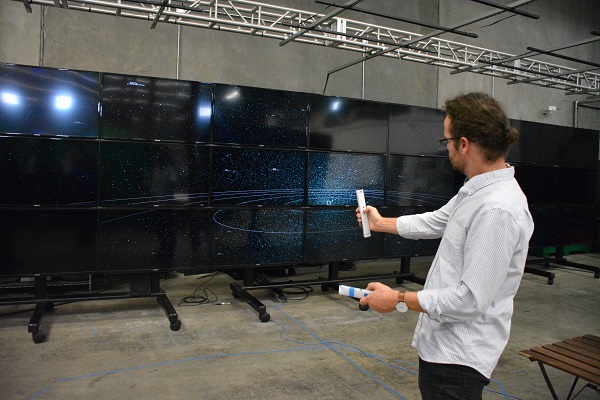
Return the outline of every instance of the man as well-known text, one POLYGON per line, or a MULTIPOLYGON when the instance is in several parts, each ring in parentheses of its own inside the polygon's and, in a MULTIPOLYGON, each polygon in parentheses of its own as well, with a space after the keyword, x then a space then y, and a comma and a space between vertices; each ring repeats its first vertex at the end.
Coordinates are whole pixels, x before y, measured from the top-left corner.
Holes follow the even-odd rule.
MULTIPOLYGON (((463 173, 467 179, 457 194, 447 204, 436 211, 396 218, 385 218, 371 205, 366 208, 371 230, 397 234, 409 239, 443 238, 430 268, 423 290, 416 292, 396 291, 381 283, 371 283, 366 287, 373 292, 359 302, 379 312, 391 312, 403 301, 410 310, 421 312, 412 343, 419 353, 419 386, 423 399, 481 399, 484 387, 489 383, 491 375, 508 341, 513 307, 513 299, 521 280, 528 251, 528 244, 534 228, 526 198, 514 177, 514 168, 504 163, 510 145, 518 139, 518 132, 509 126, 505 113, 497 101, 484 93, 469 93, 445 102, 444 138, 439 142, 447 148, 449 158, 454 169, 463 173)), ((361 224, 360 215, 357 208, 357 220, 361 224)))

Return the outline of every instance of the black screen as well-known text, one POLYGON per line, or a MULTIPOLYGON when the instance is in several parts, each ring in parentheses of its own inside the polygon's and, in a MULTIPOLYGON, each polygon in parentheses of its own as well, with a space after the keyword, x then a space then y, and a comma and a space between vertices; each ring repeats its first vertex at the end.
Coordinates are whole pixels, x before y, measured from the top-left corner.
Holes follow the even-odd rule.
POLYGON ((310 152, 309 156, 308 173, 308 205, 357 205, 356 189, 364 189, 367 204, 382 205, 384 197, 385 155, 372 155, 341 153, 310 152))
POLYGON ((515 164, 515 178, 527 198, 529 205, 552 204, 556 201, 557 187, 557 174, 560 168, 554 166, 550 166, 526 164, 515 164))
POLYGON ((305 167, 305 154, 299 151, 269 150, 242 148, 223 148, 215 147, 213 153, 212 204, 249 205, 279 205, 300 206, 304 205, 305 167))
POLYGON ((125 204, 135 206, 162 205, 177 206, 206 205, 208 200, 208 174, 209 166, 208 147, 195 145, 171 143, 103 141, 100 147, 100 203, 106 205, 125 204))
POLYGON ((579 128, 571 128, 563 127, 564 133, 559 150, 558 159, 558 164, 564 166, 581 166, 596 167, 599 159, 599 134, 598 130, 591 130, 579 128))
POLYGON ((197 82, 122 75, 104 74, 102 93, 102 138, 123 139, 167 140, 191 142, 208 142, 210 138, 210 130, 212 110, 211 105, 212 100, 211 85, 197 82))
POLYGON ((595 232, 594 227, 596 216, 596 212, 594 206, 562 204, 556 208, 554 216, 555 218, 553 228, 553 244, 558 245, 591 244, 595 239, 595 232))
POLYGON ((410 155, 447 156, 447 151, 440 146, 439 139, 444 138, 444 128, 443 124, 445 117, 445 113, 440 110, 413 106, 392 105, 390 119, 389 152, 399 154, 410 155))
POLYGON ((308 209, 307 213, 306 227, 305 262, 318 262, 371 259, 381 258, 383 233, 372 232, 372 236, 364 239, 362 229, 358 225, 354 210, 325 209, 308 209))
POLYGON ((302 262, 303 210, 255 210, 221 209, 214 213, 212 223, 213 230, 212 259, 215 265, 225 266, 229 265, 286 264, 302 262))
POLYGON ((387 188, 387 204, 391 206, 441 206, 445 204, 455 195, 454 174, 449 158, 402 156, 389 156, 388 163, 387 188))
MULTIPOLYGON (((383 257, 392 258, 411 256, 418 256, 433 255, 437 252, 441 239, 421 239, 417 240, 404 238, 397 235, 386 234, 384 238, 383 257)), ((396 218, 405 215, 419 214, 436 210, 435 208, 425 207, 403 207, 399 208, 395 207, 393 208, 383 208, 379 210, 382 216, 387 217, 396 218)))
POLYGON ((288 147, 306 147, 307 137, 307 120, 308 94, 239 86, 215 85, 214 87, 215 95, 215 108, 213 142, 218 143, 228 143, 288 147))
POLYGON ((128 210, 112 210, 106 209, 100 211, 100 237, 101 271, 122 271, 162 269, 178 270, 206 268, 209 264, 209 211, 174 209, 128 210))
POLYGON ((63 273, 95 272, 97 268, 97 211, 87 209, 83 210, 13 209, 0 209, 0 275, 58 274, 63 273))
POLYGON ((590 205, 598 203, 597 196, 597 183, 598 169, 586 168, 562 167, 557 169, 557 179, 556 202, 562 203, 586 205, 590 205))
POLYGON ((553 234, 555 218, 554 218, 556 206, 552 205, 530 205, 530 211, 534 224, 534 231, 529 243, 529 247, 538 247, 553 246, 555 238, 553 234))
POLYGON ((519 137, 516 143, 513 143, 509 149, 507 161, 518 163, 530 163, 555 165, 559 163, 559 149, 562 142, 566 139, 564 127, 518 120, 514 120, 510 122, 519 132, 519 137))
POLYGON ((0 64, 0 132, 23 134, 63 136, 98 137, 99 74, 97 73, 0 64))
POLYGON ((389 104, 359 100, 310 94, 309 147, 317 149, 338 150, 383 153, 387 153, 387 143, 389 112, 389 104))
POLYGON ((98 145, 96 141, 81 140, 20 137, 0 137, 0 168, 2 172, 0 176, 0 204, 7 205, 55 205, 92 206, 96 205, 97 197, 98 168, 97 163, 98 145))

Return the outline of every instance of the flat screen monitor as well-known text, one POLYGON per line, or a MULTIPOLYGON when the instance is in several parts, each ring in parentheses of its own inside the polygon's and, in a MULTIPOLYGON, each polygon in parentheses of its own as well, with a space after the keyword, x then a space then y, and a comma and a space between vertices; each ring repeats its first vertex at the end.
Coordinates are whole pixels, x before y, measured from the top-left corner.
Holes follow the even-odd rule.
POLYGON ((99 117, 99 73, 4 64, 0 64, 0 132, 15 134, 86 137, 98 137, 99 117))
POLYGON ((96 210, 88 209, 81 209, 71 210, 30 208, 32 209, 0 209, 0 219, 2 226, 0 230, 0 275, 24 276, 38 274, 94 273, 98 270, 97 259, 98 250, 97 227, 98 214, 96 210))
POLYGON ((387 206, 441 206, 445 204, 456 194, 454 182, 454 171, 448 158, 430 157, 400 156, 390 155, 388 159, 387 190, 387 206))
POLYGON ((309 147, 315 149, 386 153, 387 149, 388 126, 389 118, 389 104, 360 100, 311 94, 309 98, 310 104, 309 129, 309 147))
POLYGON ((271 209, 256 210, 238 209, 221 209, 215 211, 211 220, 213 234, 212 245, 212 258, 214 266, 244 266, 297 264, 302 262, 303 237, 303 211, 290 209, 283 210, 271 209))
POLYGON ((97 159, 98 149, 97 141, 61 138, 27 137, 6 136, 0 138, 0 187, 0 205, 50 205, 73 206, 93 206, 97 204, 98 163, 97 159))
POLYGON ((389 152, 393 154, 413 155, 418 156, 422 155, 433 156, 447 156, 447 151, 441 147, 438 140, 444 138, 444 128, 443 123, 445 118, 445 114, 442 110, 414 106, 400 105, 391 105, 389 140, 389 152))
POLYGON ((322 206, 357 205, 356 189, 364 189, 367 204, 382 205, 384 201, 385 155, 347 153, 310 152, 308 166, 308 204, 322 206))
POLYGON ((564 127, 527 121, 516 120, 512 120, 511 125, 518 130, 519 134, 518 140, 510 146, 507 161, 517 163, 528 163, 557 165, 559 162, 559 151, 561 144, 566 138, 564 127))
POLYGON ((529 205, 551 204, 555 204, 557 193, 557 175, 560 168, 555 166, 526 164, 514 164, 515 172, 515 178, 527 198, 529 205))
POLYGON ((179 270, 191 269, 196 270, 209 269, 209 242, 210 212, 202 210, 190 209, 128 209, 102 209, 100 213, 100 271, 179 270))
POLYGON ((551 246, 555 245, 555 239, 553 234, 554 230, 555 212, 555 205, 530 205, 530 211, 534 224, 534 230, 529 243, 529 248, 537 248, 551 246))
POLYGON ((558 152, 558 164, 562 166, 578 166, 597 167, 598 163, 599 149, 599 138, 600 132, 597 130, 563 127, 565 133, 558 152))
POLYGON ((275 205, 298 206, 304 205, 305 170, 306 156, 304 152, 291 150, 273 150, 246 148, 227 148, 215 147, 213 151, 212 185, 211 204, 216 205, 275 205))
POLYGON ((593 168, 561 167, 557 169, 557 180, 556 201, 559 203, 565 203, 579 205, 590 205, 598 203, 598 186, 597 182, 598 176, 598 168, 593 168))
POLYGON ((305 148, 307 144, 308 95, 304 93, 238 86, 232 86, 215 84, 214 89, 215 94, 214 125, 213 142, 218 143, 225 143, 272 146, 277 147, 300 147, 305 148))
POLYGON ((161 206, 203 206, 208 204, 209 147, 205 146, 179 143, 102 141, 100 145, 100 205, 161 206))
MULTIPOLYGON (((383 246, 383 257, 388 258, 413 257, 435 255, 439 246, 441 239, 420 239, 416 240, 403 238, 398 235, 385 235, 383 246)), ((405 215, 411 215, 434 211, 436 208, 426 207, 397 207, 387 208, 388 207, 379 209, 382 216, 396 218, 405 215)))
POLYGON ((354 210, 329 209, 308 209, 306 220, 305 262, 317 262, 350 261, 382 258, 383 233, 373 232, 370 238, 364 238, 362 229, 358 225, 354 210))
POLYGON ((212 112, 212 90, 210 84, 197 82, 126 75, 103 74, 102 101, 102 138, 118 139, 168 140, 192 143, 206 143, 210 141, 210 131, 212 112))
POLYGON ((597 213, 593 205, 571 205, 563 204, 557 207, 554 215, 555 219, 553 227, 553 241, 555 245, 569 245, 592 244, 596 238, 596 233, 594 228, 597 222, 597 213))

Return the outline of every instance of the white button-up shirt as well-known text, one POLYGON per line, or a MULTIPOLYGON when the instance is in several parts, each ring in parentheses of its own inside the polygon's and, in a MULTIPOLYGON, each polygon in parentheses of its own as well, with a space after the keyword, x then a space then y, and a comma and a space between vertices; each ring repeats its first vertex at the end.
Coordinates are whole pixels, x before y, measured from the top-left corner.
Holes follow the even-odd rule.
POLYGON ((418 300, 425 312, 420 315, 412 343, 421 358, 428 362, 458 364, 472 367, 489 379, 508 341, 513 310, 513 301, 522 277, 528 251, 528 245, 534 226, 526 198, 514 177, 514 167, 507 168, 482 174, 472 177, 445 206, 433 212, 399 217, 396 223, 398 233, 408 239, 442 238, 439 248, 431 266, 423 290, 418 292, 418 300))

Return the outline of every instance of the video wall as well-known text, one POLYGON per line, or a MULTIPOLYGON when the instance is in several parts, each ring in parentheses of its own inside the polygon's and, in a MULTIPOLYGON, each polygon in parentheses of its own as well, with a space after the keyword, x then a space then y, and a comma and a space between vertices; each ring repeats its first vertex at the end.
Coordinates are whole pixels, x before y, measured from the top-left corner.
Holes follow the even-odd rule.
POLYGON ((512 121, 512 125, 520 132, 519 140, 511 150, 507 160, 515 166, 515 176, 527 197, 535 224, 535 228, 530 244, 530 248, 539 248, 552 246, 591 245, 595 242, 598 235, 598 220, 600 216, 598 193, 598 154, 599 144, 598 131, 556 126, 525 121, 512 121))
MULTIPOLYGON (((149 271, 206 271, 240 267, 281 266, 320 262, 349 261, 435 254, 439 240, 412 240, 376 233, 365 240, 355 218, 356 189, 364 188, 367 202, 378 207, 384 216, 394 216, 432 211, 450 200, 465 178, 453 170, 437 139, 443 138, 443 111, 432 109, 277 90, 126 75, 0 64, 0 225, 0 275, 15 275, 149 271)), ((539 243, 588 239, 596 224, 586 218, 596 213, 597 150, 593 157, 590 147, 598 146, 598 131, 573 130, 555 135, 564 148, 554 151, 561 164, 544 163, 550 155, 539 153, 538 138, 523 140, 511 156, 517 166, 517 177, 531 199, 537 225, 540 219, 539 243), (558 193, 552 186, 568 185, 570 191, 558 193), (584 157, 570 147, 573 142, 586 152, 584 157)), ((539 127, 520 122, 523 138, 539 127)))

